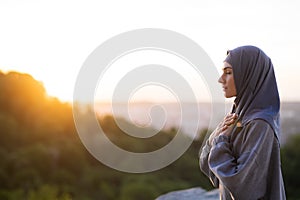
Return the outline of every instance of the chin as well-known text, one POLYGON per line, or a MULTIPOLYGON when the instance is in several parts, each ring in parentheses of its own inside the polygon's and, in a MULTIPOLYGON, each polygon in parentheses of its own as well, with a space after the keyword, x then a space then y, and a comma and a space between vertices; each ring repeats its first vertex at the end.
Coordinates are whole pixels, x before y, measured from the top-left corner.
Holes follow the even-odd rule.
POLYGON ((224 94, 225 98, 231 98, 235 96, 236 95, 226 94, 227 93, 224 94))

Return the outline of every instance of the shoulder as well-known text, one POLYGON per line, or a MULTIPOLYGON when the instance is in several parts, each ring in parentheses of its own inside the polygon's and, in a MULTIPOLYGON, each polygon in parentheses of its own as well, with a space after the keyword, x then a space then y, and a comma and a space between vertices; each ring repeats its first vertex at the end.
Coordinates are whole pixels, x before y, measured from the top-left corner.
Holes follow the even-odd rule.
POLYGON ((244 126, 246 129, 253 129, 257 130, 258 129, 272 131, 272 129, 269 123, 262 119, 256 119, 252 120, 246 123, 244 126))
POLYGON ((274 132, 269 123, 261 119, 254 119, 245 124, 241 131, 242 133, 243 131, 243 141, 248 140, 254 142, 256 141, 257 142, 260 140, 266 140, 266 139, 274 137, 274 132))

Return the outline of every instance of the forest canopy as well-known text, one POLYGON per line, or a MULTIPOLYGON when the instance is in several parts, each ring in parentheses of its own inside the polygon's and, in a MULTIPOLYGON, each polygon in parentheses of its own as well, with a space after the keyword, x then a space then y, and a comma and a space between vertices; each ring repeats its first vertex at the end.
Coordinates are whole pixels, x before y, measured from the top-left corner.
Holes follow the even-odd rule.
MULTIPOLYGON (((73 199, 92 200, 96 199, 109 200, 115 200, 154 199, 158 196, 170 191, 194 187, 201 187, 205 189, 213 189, 208 179, 201 172, 198 165, 198 154, 206 129, 199 133, 200 137, 196 139, 182 157, 167 167, 152 173, 138 174, 132 174, 120 172, 105 166, 89 154, 81 142, 76 131, 72 113, 72 106, 68 103, 64 103, 53 97, 48 96, 42 83, 35 80, 31 75, 14 72, 4 73, 0 72, 0 181, 0 199, 19 199, 38 200, 43 199, 47 200, 58 199, 64 200, 73 199)), ((129 137, 118 127, 113 116, 103 116, 99 118, 99 123, 113 142, 122 148, 137 152, 148 152, 164 146, 173 138, 176 129, 161 132, 147 141, 143 141, 129 137)), ((300 144, 299 135, 295 135, 295 139, 290 140, 282 149, 283 173, 289 199, 295 199, 300 196, 299 190, 298 192, 300 176, 299 171, 300 164, 299 151, 300 144)), ((136 128, 134 125, 122 119, 126 126, 136 128)), ((87 132, 95 130, 89 130, 88 121, 86 125, 87 132)), ((86 112, 82 112, 82 117, 84 120, 86 112)))
MULTIPOLYGON (((80 140, 76 131, 73 119, 71 104, 61 102, 56 98, 48 96, 42 84, 29 75, 16 72, 0 73, 0 153, 1 157, 0 164, 0 199, 119 199, 153 199, 162 194, 174 190, 200 186, 211 190, 209 182, 205 176, 199 171, 197 156, 201 143, 195 141, 187 152, 178 160, 166 168, 155 172, 144 174, 130 174, 117 171, 104 165, 92 157, 86 150, 80 140)), ((138 152, 146 152, 163 146, 172 139, 174 130, 159 133, 157 137, 153 137, 149 141, 141 143, 140 140, 129 137, 119 129, 112 116, 101 116, 99 121, 105 132, 113 142, 125 149, 138 152)), ((129 127, 134 126, 125 120, 122 121, 129 127)), ((82 113, 84 119, 85 112, 82 113)))

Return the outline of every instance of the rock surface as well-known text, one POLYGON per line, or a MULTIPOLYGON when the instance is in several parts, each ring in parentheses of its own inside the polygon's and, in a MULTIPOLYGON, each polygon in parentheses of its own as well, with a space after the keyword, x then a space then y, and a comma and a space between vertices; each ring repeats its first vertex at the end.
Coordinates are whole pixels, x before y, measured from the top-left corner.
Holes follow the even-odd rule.
POLYGON ((219 193, 218 189, 207 191, 199 187, 195 187, 197 188, 192 188, 184 190, 174 191, 160 196, 155 200, 219 200, 219 193))

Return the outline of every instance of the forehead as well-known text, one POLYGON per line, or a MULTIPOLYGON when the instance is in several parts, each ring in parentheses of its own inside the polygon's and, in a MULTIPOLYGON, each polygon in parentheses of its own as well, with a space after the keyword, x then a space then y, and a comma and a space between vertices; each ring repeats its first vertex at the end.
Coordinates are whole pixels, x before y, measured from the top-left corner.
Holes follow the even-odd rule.
POLYGON ((231 69, 232 69, 232 67, 229 63, 225 62, 223 62, 223 65, 222 70, 231 69))

